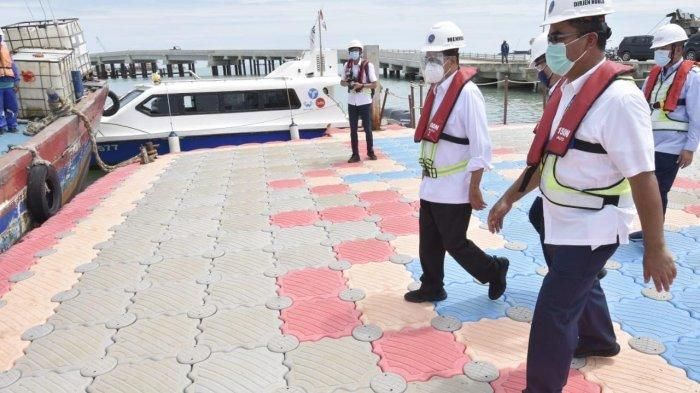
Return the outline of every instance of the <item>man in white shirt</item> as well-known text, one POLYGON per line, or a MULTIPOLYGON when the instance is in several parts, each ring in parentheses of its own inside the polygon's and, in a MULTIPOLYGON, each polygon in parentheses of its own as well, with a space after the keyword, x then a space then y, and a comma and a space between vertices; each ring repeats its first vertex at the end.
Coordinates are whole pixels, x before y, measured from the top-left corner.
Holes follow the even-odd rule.
POLYGON ((481 210, 485 208, 480 186, 483 171, 491 169, 491 146, 487 125, 484 100, 477 86, 469 80, 477 73, 475 69, 459 67, 459 49, 465 45, 462 31, 453 22, 440 22, 431 29, 423 49, 426 54, 423 76, 427 82, 432 84, 416 130, 414 140, 421 143, 421 157, 419 161, 423 169, 423 178, 420 189, 419 254, 423 272, 420 289, 405 293, 405 299, 410 302, 440 301, 447 297, 444 288, 444 257, 447 252, 470 274, 483 284, 489 283, 489 297, 495 300, 502 296, 506 287, 506 276, 509 264, 508 260, 487 255, 466 236, 472 209, 481 210))
POLYGON ((619 351, 604 293, 596 276, 621 243, 626 243, 636 204, 644 231, 645 250, 643 266, 645 280, 653 279, 657 291, 668 290, 676 275, 675 264, 664 243, 661 201, 654 172, 653 141, 648 106, 641 92, 626 75, 632 68, 605 60, 605 43, 612 33, 603 16, 612 12, 612 0, 592 2, 554 0, 549 6, 546 24, 550 24, 549 43, 546 56, 548 68, 567 79, 552 94, 537 128, 534 142, 528 155, 528 169, 494 206, 489 214, 488 226, 493 231, 499 231, 512 204, 539 184, 544 200, 545 251, 551 260, 550 269, 542 284, 533 317, 528 352, 526 393, 560 393, 566 384, 572 357, 615 356, 619 351))
POLYGON ((360 162, 358 143, 358 129, 359 119, 362 119, 367 147, 367 155, 370 160, 376 160, 377 158, 373 150, 372 119, 371 113, 373 96, 377 80, 375 69, 373 64, 366 59, 362 59, 363 45, 360 41, 354 40, 350 42, 348 49, 350 59, 344 66, 344 70, 341 85, 348 87, 348 113, 351 132, 351 137, 352 155, 348 161, 349 163, 360 162))
MULTIPOLYGON (((642 89, 652 110, 651 118, 655 145, 655 172, 660 190, 664 214, 668 203, 668 194, 680 169, 690 166, 700 141, 700 67, 693 61, 683 59, 684 43, 689 39, 684 29, 674 24, 669 24, 662 27, 655 33, 651 48, 655 50, 656 67, 653 68, 642 89)), ((642 241, 642 231, 630 234, 630 241, 642 241)))

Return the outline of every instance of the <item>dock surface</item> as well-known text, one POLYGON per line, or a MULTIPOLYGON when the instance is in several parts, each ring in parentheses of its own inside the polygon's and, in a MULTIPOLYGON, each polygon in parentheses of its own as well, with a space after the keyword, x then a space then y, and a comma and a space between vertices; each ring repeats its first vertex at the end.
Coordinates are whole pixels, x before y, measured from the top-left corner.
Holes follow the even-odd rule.
MULTIPOLYGON (((523 388, 530 317, 545 270, 539 239, 526 218, 534 194, 522 200, 507 218, 502 235, 489 234, 484 225, 488 210, 473 213, 468 236, 491 254, 508 257, 511 262, 505 298, 490 302, 486 287, 475 282, 448 256, 446 262, 447 301, 410 305, 401 296, 421 275, 418 259, 418 145, 412 143, 412 130, 396 129, 375 133, 376 160, 347 165, 350 149, 347 133, 310 141, 241 146, 163 156, 150 165, 124 167, 100 179, 54 217, 0 257, 0 392, 414 392, 519 392, 523 388)), ((655 300, 642 280, 642 246, 637 244, 622 245, 608 264, 609 273, 602 281, 623 352, 613 359, 592 358, 574 361, 565 392, 700 392, 700 164, 681 171, 670 198, 665 237, 678 262, 678 276, 671 292, 655 300)), ((494 170, 486 174, 481 187, 490 206, 521 172, 533 125, 494 127, 494 170)))

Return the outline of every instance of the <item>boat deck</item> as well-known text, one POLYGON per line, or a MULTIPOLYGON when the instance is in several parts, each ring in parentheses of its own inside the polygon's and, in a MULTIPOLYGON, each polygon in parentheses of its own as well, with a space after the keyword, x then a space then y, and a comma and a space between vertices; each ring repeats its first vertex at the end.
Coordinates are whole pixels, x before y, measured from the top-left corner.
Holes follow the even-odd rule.
POLYGON ((26 124, 19 124, 17 133, 3 133, 0 137, 0 156, 4 155, 8 150, 10 145, 20 145, 28 141, 31 137, 24 135, 23 132, 26 128, 26 124))
MULTIPOLYGON (((448 257, 446 266, 447 300, 436 304, 408 304, 401 297, 419 279, 417 198, 420 176, 411 130, 391 130, 375 134, 378 160, 346 165, 349 152, 347 133, 310 141, 242 146, 164 156, 149 165, 124 167, 98 180, 49 221, 0 257, 0 371, 0 391, 103 392, 404 392, 519 392, 523 388, 530 317, 545 270, 538 239, 526 216, 534 196, 529 196, 508 216, 503 235, 491 235, 483 226, 488 211, 474 212, 468 236, 489 252, 510 258, 509 285, 503 300, 488 301, 487 287, 477 284, 448 257)), ((654 300, 642 280, 642 246, 634 244, 621 246, 608 265, 609 273, 602 281, 623 350, 616 358, 575 360, 565 392, 700 392, 700 164, 680 172, 667 216, 667 242, 678 259, 678 278, 671 292, 654 300), (632 345, 654 354, 633 350, 632 345)), ((484 176, 485 199, 491 206, 523 167, 532 125, 497 127, 493 131, 495 169, 484 176)))

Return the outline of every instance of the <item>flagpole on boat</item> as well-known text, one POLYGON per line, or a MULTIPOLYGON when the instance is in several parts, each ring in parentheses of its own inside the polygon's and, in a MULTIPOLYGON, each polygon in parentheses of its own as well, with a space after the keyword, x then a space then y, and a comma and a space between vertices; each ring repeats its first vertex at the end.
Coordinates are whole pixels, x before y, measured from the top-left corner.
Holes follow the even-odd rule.
POLYGON ((324 77, 324 68, 325 68, 323 51, 322 42, 322 28, 321 24, 322 10, 319 10, 317 17, 318 25, 319 40, 320 62, 320 75, 324 77))

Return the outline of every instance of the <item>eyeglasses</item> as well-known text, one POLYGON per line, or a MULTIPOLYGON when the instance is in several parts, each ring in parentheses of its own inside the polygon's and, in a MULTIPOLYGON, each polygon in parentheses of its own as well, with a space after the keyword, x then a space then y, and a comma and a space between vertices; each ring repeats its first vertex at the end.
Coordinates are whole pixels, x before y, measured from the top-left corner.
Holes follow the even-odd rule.
POLYGON ((547 36, 549 44, 555 44, 563 42, 566 38, 574 36, 578 37, 582 36, 577 32, 573 32, 571 33, 551 33, 547 36))
POLYGON ((436 54, 432 54, 426 55, 423 59, 423 64, 425 65, 429 64, 444 65, 445 59, 444 55, 442 53, 438 53, 436 54))

